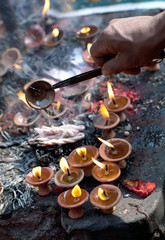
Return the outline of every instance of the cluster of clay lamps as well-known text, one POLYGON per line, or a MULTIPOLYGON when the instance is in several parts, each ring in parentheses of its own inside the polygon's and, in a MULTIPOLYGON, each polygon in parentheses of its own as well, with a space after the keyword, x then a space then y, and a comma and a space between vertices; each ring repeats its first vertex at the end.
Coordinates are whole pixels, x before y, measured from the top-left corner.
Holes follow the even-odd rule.
POLYGON ((119 124, 120 120, 119 116, 115 113, 111 112, 108 112, 103 103, 100 107, 100 108, 97 115, 96 116, 93 122, 94 127, 98 129, 102 130, 102 136, 105 140, 106 139, 114 138, 116 134, 115 133, 113 129, 119 124))
POLYGON ((130 104, 130 99, 128 97, 121 95, 114 95, 112 88, 110 83, 109 82, 107 83, 108 87, 108 93, 109 97, 106 99, 105 98, 104 104, 106 108, 109 112, 117 113, 120 118, 120 122, 123 122, 126 118, 126 114, 125 116, 124 110, 126 110, 130 104))
POLYGON ((20 49, 14 48, 10 48, 6 50, 2 55, 0 61, 0 76, 3 76, 8 70, 9 69, 13 67, 15 63, 16 64, 18 62, 21 55, 20 51, 18 50, 20 49))
POLYGON ((27 174, 25 179, 27 183, 35 187, 38 187, 38 194, 41 196, 47 196, 52 190, 51 186, 48 185, 48 182, 52 179, 54 175, 54 171, 51 168, 47 167, 41 167, 39 166, 34 168, 33 167, 32 171, 27 174))
POLYGON ((67 188, 71 188, 75 186, 77 184, 81 182, 84 177, 84 173, 82 169, 80 168, 69 167, 69 166, 65 158, 63 156, 60 161, 60 166, 61 170, 58 171, 55 175, 54 180, 56 185, 60 187, 67 188))
POLYGON ((82 168, 84 172, 84 175, 87 177, 91 176, 92 172, 92 167, 93 163, 92 158, 97 159, 99 155, 99 152, 97 148, 93 146, 89 145, 85 145, 87 146, 80 147, 75 149, 69 154, 68 159, 68 163, 73 167, 78 168, 82 168))

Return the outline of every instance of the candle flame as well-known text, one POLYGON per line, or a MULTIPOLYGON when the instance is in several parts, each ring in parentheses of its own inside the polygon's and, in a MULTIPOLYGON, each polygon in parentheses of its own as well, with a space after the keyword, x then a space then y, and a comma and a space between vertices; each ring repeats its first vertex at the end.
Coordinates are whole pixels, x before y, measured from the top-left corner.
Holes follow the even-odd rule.
POLYGON ((104 190, 102 188, 98 188, 98 194, 100 199, 104 201, 107 200, 107 197, 104 190))
POLYGON ((64 173, 68 170, 66 169, 69 169, 69 166, 65 158, 63 156, 60 161, 60 165, 59 163, 61 169, 64 173))
POLYGON ((91 157, 94 163, 98 166, 103 169, 105 168, 105 164, 102 163, 97 160, 96 160, 92 157, 91 157))
POLYGON ((76 184, 74 188, 73 188, 71 193, 73 197, 80 197, 82 193, 81 189, 78 184, 77 185, 76 184))
POLYGON ((59 36, 59 32, 60 32, 58 28, 54 28, 52 32, 52 34, 55 38, 59 36))
POLYGON ((115 98, 112 87, 109 81, 107 84, 109 98, 110 100, 115 99, 115 98))
POLYGON ((104 140, 98 137, 98 141, 99 140, 103 143, 109 147, 114 149, 114 145, 113 145, 107 141, 104 140))
POLYGON ((16 69, 22 69, 22 67, 18 64, 15 63, 14 66, 16 69))
POLYGON ((25 95, 22 91, 19 91, 17 94, 18 97, 30 108, 30 107, 26 100, 25 95))
POLYGON ((86 157, 87 153, 87 149, 85 147, 81 147, 77 149, 76 148, 76 152, 77 152, 79 156, 84 157, 86 157))
POLYGON ((42 13, 43 18, 49 10, 50 6, 50 0, 45 0, 44 9, 43 7, 42 13))
POLYGON ((33 167, 32 172, 33 176, 37 178, 38 179, 42 178, 41 177, 41 166, 38 166, 34 168, 33 167))
POLYGON ((101 104, 100 108, 98 112, 103 116, 101 117, 108 119, 109 118, 109 114, 105 106, 103 105, 105 104, 101 104))
POLYGON ((90 31, 90 27, 83 27, 80 32, 83 34, 88 33, 90 31))
POLYGON ((60 101, 57 101, 57 103, 55 103, 56 108, 56 112, 60 112, 59 111, 61 105, 60 101))
POLYGON ((92 43, 88 43, 87 46, 87 50, 89 54, 90 55, 91 55, 90 50, 92 46, 92 43))

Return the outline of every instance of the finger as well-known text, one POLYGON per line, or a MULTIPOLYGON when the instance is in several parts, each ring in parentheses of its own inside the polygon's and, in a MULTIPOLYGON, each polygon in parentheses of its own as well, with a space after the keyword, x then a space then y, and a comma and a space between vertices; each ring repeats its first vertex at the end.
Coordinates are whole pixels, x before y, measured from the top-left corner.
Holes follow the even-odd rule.
POLYGON ((119 73, 129 68, 123 65, 126 63, 120 59, 119 59, 117 55, 115 57, 105 62, 102 68, 102 71, 103 75, 109 76, 110 75, 119 73))
POLYGON ((141 68, 139 67, 135 68, 134 68, 127 70, 123 71, 123 73, 127 74, 136 75, 140 73, 141 72, 141 68))

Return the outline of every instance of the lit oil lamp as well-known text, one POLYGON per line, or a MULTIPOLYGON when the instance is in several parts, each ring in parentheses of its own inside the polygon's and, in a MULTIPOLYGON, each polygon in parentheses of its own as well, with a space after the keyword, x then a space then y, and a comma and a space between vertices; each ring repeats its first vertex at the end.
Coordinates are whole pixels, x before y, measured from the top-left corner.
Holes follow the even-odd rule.
POLYGON ((114 162, 118 164, 120 168, 124 168, 126 167, 126 163, 125 158, 127 158, 130 154, 132 150, 131 144, 127 141, 123 139, 117 138, 110 139, 106 141, 100 138, 98 138, 102 143, 99 149, 100 156, 105 160, 110 162, 114 162))
POLYGON ((77 31, 75 35, 77 39, 85 41, 87 43, 92 42, 92 41, 94 38, 99 32, 100 31, 98 27, 97 26, 89 25, 90 26, 86 26, 77 31))
POLYGON ((87 191, 83 189, 79 189, 81 188, 77 185, 72 189, 70 189, 66 191, 61 193, 58 197, 58 203, 61 207, 69 209, 69 213, 68 214, 70 218, 75 219, 82 217, 84 214, 84 209, 80 207, 84 204, 84 203, 88 201, 89 195, 87 191))
POLYGON ((47 31, 49 30, 46 31, 46 35, 44 41, 44 45, 48 47, 53 47, 57 45, 63 40, 64 36, 64 32, 60 29, 56 27, 52 30, 50 28, 48 33, 47 31))
POLYGON ((120 176, 121 172, 120 168, 117 164, 110 162, 100 162, 92 158, 93 161, 96 165, 93 167, 92 172, 92 176, 98 181, 104 183, 112 183, 120 176))
POLYGON ((40 166, 33 168, 32 171, 27 174, 25 179, 27 183, 36 187, 38 187, 38 194, 41 196, 47 196, 52 190, 52 189, 49 185, 48 187, 48 182, 51 180, 54 175, 54 171, 50 168, 46 167, 41 167, 40 166))
POLYGON ((112 112, 108 112, 104 104, 101 104, 99 111, 98 110, 99 115, 97 114, 95 118, 93 123, 94 127, 99 129, 103 130, 102 133, 102 137, 106 139, 114 138, 116 134, 115 133, 113 129, 114 128, 119 124, 120 120, 120 119, 118 115, 112 112))
POLYGON ((95 63, 90 53, 90 49, 92 45, 92 43, 88 43, 87 45, 87 49, 83 52, 82 57, 84 61, 91 65, 93 65, 95 63))
POLYGON ((25 127, 33 125, 40 117, 40 114, 36 111, 32 109, 31 108, 28 104, 25 98, 25 94, 23 92, 19 91, 17 94, 17 95, 26 105, 27 107, 28 105, 28 109, 23 111, 24 112, 17 112, 14 117, 13 120, 14 124, 17 126, 21 127, 25 127))
POLYGON ((25 35, 24 40, 24 44, 27 46, 25 47, 31 48, 35 48, 41 46, 43 44, 45 37, 45 32, 43 28, 38 24, 33 24, 35 25, 31 25, 28 31, 25 35))
POLYGON ((63 104, 59 101, 55 102, 53 102, 49 107, 45 109, 45 112, 48 117, 54 119, 61 117, 67 110, 67 109, 66 105, 63 104))
POLYGON ((88 177, 89 176, 91 176, 92 167, 93 161, 92 162, 92 157, 96 159, 98 158, 99 152, 97 148, 93 146, 88 145, 86 146, 80 147, 73 150, 68 157, 68 161, 69 163, 72 167, 81 168, 84 170, 84 175, 88 177))
POLYGON ((54 180, 56 185, 60 187, 67 188, 71 188, 77 184, 81 182, 84 176, 84 173, 82 169, 78 168, 69 167, 69 166, 65 158, 63 156, 60 161, 60 166, 61 170, 58 171, 55 175, 54 180))
POLYGON ((120 95, 114 95, 112 88, 110 83, 108 82, 107 86, 108 88, 108 92, 109 98, 105 99, 104 103, 108 111, 111 112, 117 113, 119 115, 120 119, 121 122, 125 120, 126 118, 126 116, 123 111, 130 105, 130 99, 128 97, 120 95))
POLYGON ((6 50, 3 54, 1 58, 1 64, 3 64, 7 69, 13 67, 13 66, 19 59, 21 55, 20 51, 18 50, 20 49, 14 48, 10 48, 6 50))
POLYGON ((109 184, 102 184, 93 189, 90 194, 90 200, 91 204, 100 209, 104 213, 109 214, 113 213, 115 209, 118 202, 119 202, 122 195, 122 194, 119 188, 113 185, 109 184))

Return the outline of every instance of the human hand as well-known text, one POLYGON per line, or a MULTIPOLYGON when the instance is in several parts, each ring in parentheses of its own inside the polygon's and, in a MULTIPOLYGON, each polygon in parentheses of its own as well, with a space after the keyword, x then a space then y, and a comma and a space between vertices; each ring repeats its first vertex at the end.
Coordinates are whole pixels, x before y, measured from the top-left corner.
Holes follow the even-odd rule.
POLYGON ((109 22, 109 24, 96 41, 92 46, 90 51, 93 59, 102 69, 102 73, 105 75, 109 75, 124 72, 128 74, 139 74, 141 66, 149 66, 153 64, 153 59, 158 59, 163 48, 162 44, 161 29, 162 24, 159 24, 161 17, 157 15, 156 17, 150 16, 142 16, 134 17, 119 19, 115 19, 109 22))

